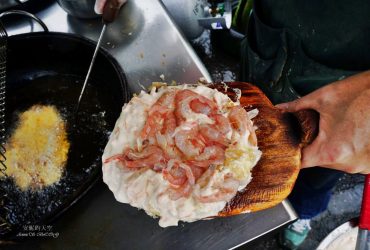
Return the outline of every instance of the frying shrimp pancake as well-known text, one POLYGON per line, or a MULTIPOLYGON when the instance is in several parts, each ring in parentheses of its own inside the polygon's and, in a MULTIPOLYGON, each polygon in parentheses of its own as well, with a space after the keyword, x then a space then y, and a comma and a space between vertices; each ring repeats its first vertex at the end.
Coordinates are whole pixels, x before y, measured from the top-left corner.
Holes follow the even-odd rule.
POLYGON ((6 164, 7 168, 6 172, 8 176, 12 177, 19 188, 23 190, 29 189, 39 189, 53 184, 59 181, 62 175, 67 157, 69 146, 64 122, 56 108, 52 106, 46 106, 36 105, 19 115, 19 120, 16 128, 6 144, 6 164))
POLYGON ((112 133, 103 155, 103 179, 115 196, 117 200, 145 210, 148 215, 155 217, 160 217, 159 225, 163 227, 177 225, 179 221, 190 222, 218 215, 228 202, 251 181, 251 170, 261 157, 261 153, 258 149, 256 136, 251 118, 258 112, 254 110, 248 114, 238 103, 231 101, 229 97, 214 89, 203 86, 182 85, 174 87, 153 88, 150 93, 142 92, 125 105, 112 133))

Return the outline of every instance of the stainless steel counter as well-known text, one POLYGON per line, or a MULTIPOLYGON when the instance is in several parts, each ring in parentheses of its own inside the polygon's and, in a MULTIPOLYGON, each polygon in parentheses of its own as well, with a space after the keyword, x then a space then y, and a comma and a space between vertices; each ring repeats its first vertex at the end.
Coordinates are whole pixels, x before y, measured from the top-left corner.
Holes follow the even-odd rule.
POLYGON ((160 228, 157 220, 152 219, 142 211, 125 204, 118 203, 103 182, 95 187, 80 201, 60 218, 53 226, 52 232, 59 233, 59 238, 36 238, 22 247, 18 245, 12 248, 18 250, 22 249, 33 250, 44 249, 63 250, 67 249, 96 250, 116 249, 163 250, 167 249, 174 250, 206 249, 219 250, 232 249, 249 242, 284 225, 295 218, 295 214, 285 202, 274 208, 254 213, 191 223, 181 223, 179 227, 160 228))
MULTIPOLYGON (((189 44, 175 27, 172 21, 166 13, 160 1, 156 0, 137 0, 130 1, 125 5, 116 21, 109 25, 103 41, 102 46, 111 52, 122 66, 126 74, 131 90, 136 92, 141 89, 140 85, 148 86, 154 81, 161 81, 160 75, 164 75, 166 81, 170 82, 174 80, 180 83, 186 82, 189 83, 195 82, 202 76, 207 80, 211 80, 209 74, 189 44)), ((97 40, 102 27, 101 20, 87 20, 77 19, 68 15, 56 4, 55 4, 37 14, 46 24, 51 31, 65 32, 78 34, 93 40, 97 40)), ((30 32, 30 26, 21 23, 16 26, 11 27, 9 34, 30 32)), ((37 24, 31 27, 33 31, 41 31, 37 24)))
MULTIPOLYGON (((88 194, 57 221, 53 227, 53 231, 59 233, 59 238, 35 238, 24 246, 12 246, 17 249, 83 249, 201 249, 205 248, 216 249, 227 249, 236 247, 251 241, 296 219, 296 215, 288 203, 284 202, 273 208, 255 213, 192 223, 163 229, 157 225, 157 221, 150 218, 143 212, 124 204, 117 203, 112 194, 104 184, 100 182, 88 194)), ((173 80, 179 83, 185 82, 189 83, 196 82, 201 76, 210 81, 210 75, 189 44, 183 37, 176 27, 159 0, 130 0, 124 7, 117 21, 109 26, 103 44, 104 48, 108 49, 121 65, 127 76, 130 88, 134 92, 140 91, 141 87, 150 85, 152 81, 159 81, 162 74, 169 83, 173 80)), ((96 41, 101 28, 101 22, 97 20, 79 20, 69 16, 56 4, 52 5, 36 14, 45 22, 51 31, 55 31, 79 34, 96 41)), ((8 28, 9 34, 41 30, 35 25, 31 27, 28 22, 15 25, 8 28)))

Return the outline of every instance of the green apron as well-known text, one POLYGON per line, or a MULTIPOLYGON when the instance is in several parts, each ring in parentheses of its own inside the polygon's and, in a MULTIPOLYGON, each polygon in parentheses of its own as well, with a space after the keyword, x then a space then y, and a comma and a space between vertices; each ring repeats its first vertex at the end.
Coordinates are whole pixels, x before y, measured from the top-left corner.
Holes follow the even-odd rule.
POLYGON ((247 35, 242 44, 242 69, 241 80, 253 83, 261 88, 275 104, 292 100, 311 92, 327 84, 365 70, 370 69, 370 0, 356 0, 352 1, 336 0, 255 0, 253 11, 250 18, 247 35))

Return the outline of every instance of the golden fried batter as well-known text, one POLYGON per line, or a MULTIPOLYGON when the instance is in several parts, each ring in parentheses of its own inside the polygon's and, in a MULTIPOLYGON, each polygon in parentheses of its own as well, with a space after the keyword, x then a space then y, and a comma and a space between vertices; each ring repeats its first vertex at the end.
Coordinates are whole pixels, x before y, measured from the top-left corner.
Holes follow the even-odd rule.
POLYGON ((9 139, 6 145, 7 150, 6 155, 7 175, 13 177, 15 182, 22 190, 31 189, 36 190, 53 184, 59 181, 62 175, 67 158, 69 147, 70 145, 67 138, 65 123, 57 110, 54 106, 47 106, 35 105, 26 111, 20 114, 18 125, 9 139))

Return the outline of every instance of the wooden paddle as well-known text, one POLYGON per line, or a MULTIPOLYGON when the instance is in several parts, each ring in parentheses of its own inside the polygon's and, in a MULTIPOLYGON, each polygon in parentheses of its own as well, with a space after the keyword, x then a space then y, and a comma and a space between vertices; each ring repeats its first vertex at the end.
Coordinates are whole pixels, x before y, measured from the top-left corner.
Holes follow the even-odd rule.
POLYGON ((229 88, 225 91, 225 85, 221 84, 214 84, 210 86, 226 94, 232 99, 236 100, 236 92, 232 89, 236 88, 241 90, 240 104, 248 111, 257 108, 259 112, 258 116, 252 120, 257 128, 256 132, 258 140, 258 145, 263 154, 257 165, 253 168, 252 173, 253 178, 244 191, 238 193, 225 207, 219 214, 219 216, 228 216, 250 211, 256 211, 272 207, 284 200, 291 192, 300 169, 301 155, 301 148, 313 141, 318 132, 318 115, 315 111, 309 110, 301 111, 293 114, 287 113, 283 113, 275 107, 260 89, 248 83, 240 82, 231 82, 226 84, 229 88))

